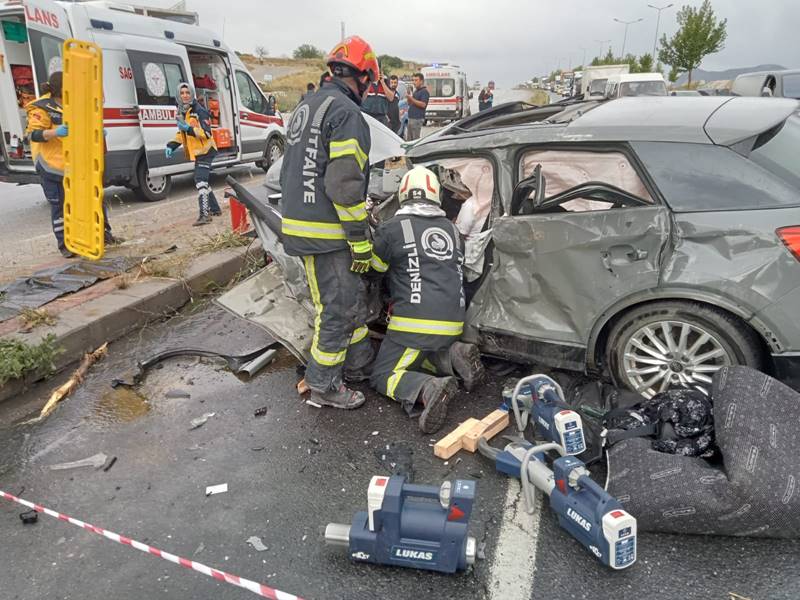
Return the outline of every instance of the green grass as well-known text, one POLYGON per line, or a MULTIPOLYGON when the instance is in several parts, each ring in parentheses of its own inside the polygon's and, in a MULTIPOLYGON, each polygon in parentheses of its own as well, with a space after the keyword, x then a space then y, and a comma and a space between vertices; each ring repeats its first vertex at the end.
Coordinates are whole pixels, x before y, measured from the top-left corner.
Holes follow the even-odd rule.
POLYGON ((64 351, 56 346, 56 337, 50 334, 37 345, 31 345, 17 339, 0 339, 0 386, 13 379, 19 379, 29 373, 40 373, 48 375, 54 370, 53 362, 56 356, 64 351))

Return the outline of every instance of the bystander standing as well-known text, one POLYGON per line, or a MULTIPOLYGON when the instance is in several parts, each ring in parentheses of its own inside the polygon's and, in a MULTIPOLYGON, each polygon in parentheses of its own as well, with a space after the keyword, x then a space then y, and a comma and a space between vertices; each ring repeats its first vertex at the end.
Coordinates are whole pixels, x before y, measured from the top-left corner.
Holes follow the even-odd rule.
POLYGON ((389 77, 389 87, 394 94, 394 99, 388 102, 388 116, 389 126, 393 132, 397 133, 401 130, 399 103, 400 99, 397 93, 398 83, 398 78, 395 74, 389 77))
POLYGON ((300 96, 300 102, 303 102, 306 98, 315 93, 316 89, 315 84, 310 82, 307 85, 306 92, 300 96))
POLYGON ((478 98, 479 110, 480 111, 486 110, 492 107, 493 103, 493 92, 495 88, 495 84, 494 81, 489 81, 486 88, 483 88, 480 93, 478 98))
POLYGON ((375 82, 370 84, 362 98, 361 110, 384 125, 389 127, 389 120, 388 115, 390 103, 395 99, 395 92, 391 89, 388 79, 383 78, 375 82))
POLYGON ((413 94, 411 90, 407 90, 407 99, 409 104, 408 115, 408 122, 406 134, 406 139, 410 141, 415 140, 420 138, 426 110, 430 96, 429 92, 424 82, 424 76, 420 73, 415 73, 412 78, 414 87, 413 94))

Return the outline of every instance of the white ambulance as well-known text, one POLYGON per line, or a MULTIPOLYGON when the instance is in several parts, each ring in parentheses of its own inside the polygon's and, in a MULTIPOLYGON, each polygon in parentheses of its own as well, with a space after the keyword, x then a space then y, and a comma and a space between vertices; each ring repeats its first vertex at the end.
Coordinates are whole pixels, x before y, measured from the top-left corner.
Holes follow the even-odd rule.
POLYGON ((471 114, 469 101, 473 95, 468 86, 465 72, 457 65, 441 64, 435 64, 420 70, 425 79, 425 83, 430 95, 425 117, 426 121, 455 121, 471 114))
POLYGON ((61 70, 62 43, 72 37, 97 43, 103 50, 104 124, 106 130, 105 185, 123 185, 138 191, 141 198, 148 201, 162 200, 171 190, 171 175, 192 171, 193 166, 180 151, 168 161, 163 149, 176 132, 176 96, 178 82, 190 81, 212 117, 212 129, 219 149, 214 168, 254 161, 266 170, 283 152, 285 140, 284 124, 280 113, 275 112, 241 60, 213 32, 191 24, 138 15, 128 6, 102 2, 67 3, 48 0, 0 0, 0 182, 33 183, 38 181, 30 156, 30 146, 24 135, 26 121, 25 104, 39 95, 39 87, 53 71, 61 70))

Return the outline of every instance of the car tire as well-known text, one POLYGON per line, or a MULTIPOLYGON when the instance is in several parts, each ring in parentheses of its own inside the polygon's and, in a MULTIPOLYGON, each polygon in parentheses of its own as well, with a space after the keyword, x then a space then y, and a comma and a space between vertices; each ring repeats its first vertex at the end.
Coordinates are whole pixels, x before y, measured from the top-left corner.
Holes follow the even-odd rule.
POLYGON ((681 301, 660 301, 632 309, 618 318, 610 330, 605 349, 605 361, 611 376, 617 386, 635 390, 648 398, 670 387, 688 387, 708 393, 714 371, 726 365, 743 365, 758 369, 762 366, 763 357, 762 342, 754 331, 739 318, 723 310, 697 302, 681 301))
POLYGON ((279 157, 283 155, 285 146, 284 140, 278 135, 273 135, 267 143, 264 154, 264 159, 258 164, 266 173, 272 165, 279 157))
POLYGON ((159 176, 150 178, 146 160, 143 156, 137 166, 137 185, 132 187, 138 197, 147 202, 156 202, 165 199, 171 191, 172 183, 172 179, 170 175, 159 176))

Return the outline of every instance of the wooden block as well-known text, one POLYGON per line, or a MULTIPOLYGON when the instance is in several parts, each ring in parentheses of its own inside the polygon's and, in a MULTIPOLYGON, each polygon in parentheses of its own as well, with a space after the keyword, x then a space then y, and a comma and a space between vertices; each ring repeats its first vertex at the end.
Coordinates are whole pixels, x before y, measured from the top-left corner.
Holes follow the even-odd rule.
POLYGON ((473 418, 469 418, 458 426, 457 428, 441 439, 434 445, 434 455, 445 460, 450 458, 462 448, 462 437, 475 426, 480 424, 480 420, 473 418))
POLYGON ((479 426, 475 427, 465 435, 462 444, 464 449, 474 453, 477 449, 479 440, 482 436, 488 440, 504 430, 509 424, 509 412, 497 409, 479 421, 479 426))
POLYGON ((302 396, 303 395, 310 391, 310 389, 306 383, 304 378, 298 382, 297 387, 298 394, 302 396))

